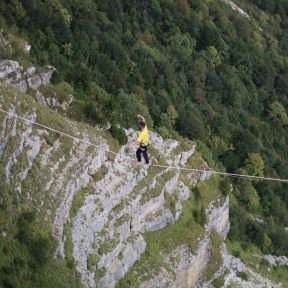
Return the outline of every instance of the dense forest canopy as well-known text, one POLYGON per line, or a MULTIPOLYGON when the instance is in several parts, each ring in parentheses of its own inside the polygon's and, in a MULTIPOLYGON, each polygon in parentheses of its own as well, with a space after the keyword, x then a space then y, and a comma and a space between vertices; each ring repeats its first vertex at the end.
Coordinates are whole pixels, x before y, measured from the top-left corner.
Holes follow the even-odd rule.
MULTIPOLYGON (((135 116, 139 113, 146 115, 151 127, 165 137, 177 137, 178 134, 198 141, 198 146, 206 160, 217 169, 261 176, 288 178, 288 134, 287 130, 288 122, 288 2, 284 0, 240 0, 236 1, 251 17, 246 17, 235 11, 223 1, 195 0, 113 0, 107 1, 87 0, 0 0, 0 26, 3 34, 12 32, 26 39, 32 45, 31 56, 37 65, 53 64, 57 69, 52 82, 66 81, 75 88, 76 98, 71 116, 80 118, 92 123, 105 123, 120 124, 124 127, 135 127, 135 116)), ((288 236, 284 229, 288 226, 288 185, 274 182, 250 182, 235 179, 231 200, 231 222, 230 239, 255 244, 265 253, 288 256, 288 236), (255 220, 255 216, 265 220, 265 226, 255 220)), ((21 59, 23 52, 16 44, 13 53, 1 48, 1 57, 21 59)))

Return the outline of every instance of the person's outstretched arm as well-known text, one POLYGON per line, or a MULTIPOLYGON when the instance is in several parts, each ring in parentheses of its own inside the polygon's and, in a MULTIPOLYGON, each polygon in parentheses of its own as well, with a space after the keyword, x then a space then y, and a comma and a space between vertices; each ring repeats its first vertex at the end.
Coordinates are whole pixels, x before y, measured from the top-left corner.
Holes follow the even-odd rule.
MULTIPOLYGON (((131 148, 135 146, 140 144, 137 140, 128 144, 128 148, 131 148)), ((139 120, 145 123, 146 123, 145 120, 145 119, 142 115, 138 114, 137 117, 139 120)))
POLYGON ((145 123, 146 123, 145 118, 141 115, 139 114, 137 115, 138 119, 139 119, 145 123))

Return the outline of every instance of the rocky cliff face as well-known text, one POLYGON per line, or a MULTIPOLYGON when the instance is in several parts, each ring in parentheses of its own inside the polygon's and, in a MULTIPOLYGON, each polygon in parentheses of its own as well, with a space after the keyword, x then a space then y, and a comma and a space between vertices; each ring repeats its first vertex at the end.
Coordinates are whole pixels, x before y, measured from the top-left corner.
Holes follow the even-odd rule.
MULTIPOLYGON (((100 180, 91 182, 91 189, 96 192, 86 197, 83 205, 72 222, 72 235, 74 246, 73 255, 83 276, 83 280, 91 287, 95 287, 95 275, 99 269, 105 270, 105 276, 99 280, 99 287, 112 287, 128 270, 145 250, 146 244, 142 236, 142 232, 159 230, 176 221, 172 211, 165 207, 165 195, 175 193, 180 195, 178 206, 181 210, 181 201, 190 195, 178 192, 190 190, 179 178, 179 171, 169 171, 169 169, 145 168, 134 169, 129 158, 125 157, 122 147, 113 162, 105 160, 100 164, 106 168, 106 174, 100 180), (96 255, 99 260, 91 270, 87 270, 87 259, 90 255, 96 255), (106 243, 110 243, 108 248, 106 243)), ((180 144, 174 141, 168 144, 158 135, 151 133, 151 142, 156 149, 160 151, 161 145, 168 147, 165 156, 170 158, 174 165, 180 165, 178 152, 173 155, 173 151, 180 144)), ((191 142, 190 150, 186 151, 185 159, 181 159, 182 163, 193 155, 195 147, 191 142)), ((189 178, 190 183, 200 178, 201 174, 195 173, 189 178)), ((135 139, 136 135, 132 130, 127 132, 131 139, 135 139)))
POLYGON ((229 228, 229 199, 228 197, 222 205, 220 202, 220 198, 219 198, 212 202, 206 210, 206 214, 208 217, 208 222, 205 228, 205 236, 199 243, 195 253, 191 253, 191 250, 184 246, 179 247, 166 257, 167 267, 172 267, 173 274, 169 270, 163 268, 160 274, 159 274, 153 279, 142 283, 141 288, 156 287, 186 288, 187 287, 202 287, 206 285, 201 277, 204 274, 210 260, 211 252, 211 234, 214 230, 225 238, 229 228))
MULTIPOLYGON (((191 142, 183 143, 172 140, 165 140, 151 131, 151 152, 152 162, 177 168, 133 167, 134 151, 128 153, 125 147, 118 147, 114 140, 105 132, 99 131, 87 125, 77 123, 62 117, 48 108, 40 105, 30 96, 19 93, 0 81, 0 105, 2 109, 72 135, 85 141, 77 141, 9 115, 0 113, 0 146, 1 168, 5 173, 5 182, 12 186, 17 199, 24 197, 29 204, 38 210, 39 217, 45 223, 51 224, 58 243, 57 255, 73 261, 85 287, 114 287, 145 251, 147 244, 143 235, 147 232, 156 231, 170 225, 176 225, 183 210, 183 202, 191 197, 191 188, 198 182, 211 178, 211 171, 181 173, 177 167, 193 167, 193 163, 197 160, 198 168, 207 168, 207 164, 195 156, 195 144, 191 142)), ((237 271, 247 271, 244 264, 227 253, 223 242, 229 229, 229 199, 219 196, 204 208, 207 220, 203 235, 197 235, 198 248, 193 251, 183 244, 165 256, 165 267, 161 267, 161 272, 150 279, 141 283, 141 287, 211 287, 215 279, 225 276, 225 287, 241 282, 237 276, 237 271), (215 250, 222 253, 215 268, 215 250)), ((126 130, 129 140, 135 139, 136 131, 126 130)), ((253 283, 268 283, 266 288, 272 283, 258 280, 247 282, 250 288, 253 283)))
MULTIPOLYGON (((18 61, 0 59, 0 79, 11 85, 17 87, 21 92, 26 93, 28 89, 33 90, 34 98, 36 100, 43 105, 48 106, 52 108, 56 108, 60 106, 65 110, 73 101, 73 95, 70 91, 64 98, 63 95, 57 95, 57 93, 64 94, 59 91, 54 91, 49 93, 49 91, 42 91, 44 86, 54 87, 50 85, 51 79, 53 74, 56 69, 49 65, 39 68, 40 67, 30 66, 26 69, 20 65, 18 61)), ((66 86, 61 88, 63 90, 67 90, 67 86, 70 87, 71 92, 73 89, 68 83, 62 82, 66 86)))
POLYGON ((29 87, 30 88, 36 90, 42 85, 46 85, 50 83, 50 80, 55 69, 54 67, 50 66, 46 66, 40 69, 35 68, 37 67, 31 66, 25 69, 20 65, 18 61, 0 59, 0 79, 4 79, 8 83, 14 86, 18 87, 21 92, 25 93, 29 87))
MULTIPOLYGON (((86 287, 96 287, 96 281, 99 287, 114 287, 115 283, 124 275, 144 251, 146 246, 142 233, 146 231, 154 231, 175 222, 181 213, 181 201, 188 198, 190 189, 186 185, 197 182, 202 174, 198 173, 187 174, 186 184, 179 179, 179 171, 166 169, 138 167, 134 169, 132 157, 126 154, 124 146, 117 150, 116 155, 110 152, 109 137, 94 130, 90 127, 72 122, 40 106, 29 96, 21 95, 21 103, 16 92, 1 83, 1 107, 9 112, 19 114, 30 120, 42 123, 48 121, 50 126, 58 122, 65 130, 86 141, 79 142, 54 134, 10 115, 0 114, 1 125, 0 150, 6 177, 5 181, 15 187, 15 191, 21 198, 24 194, 38 210, 41 217, 53 224, 54 234, 59 243, 58 255, 65 256, 65 244, 69 233, 73 244, 73 255, 77 268, 86 287), (180 193, 176 204, 177 214, 173 214, 165 204, 166 194, 180 193), (81 194, 79 206, 72 202, 81 194), (91 257, 95 260, 86 267, 91 257), (95 143, 97 147, 91 146, 86 142, 95 143), (51 119, 48 119, 47 113, 51 114, 51 119), (65 229, 70 231, 65 234, 65 229)), ((176 151, 180 144, 172 140, 165 140, 151 132, 151 138, 155 151, 154 162, 158 162, 160 147, 164 152, 163 156, 175 165, 181 166, 192 156, 196 146, 191 142, 186 153, 176 151)), ((129 130, 128 134, 131 139, 136 137, 135 131, 129 130)))

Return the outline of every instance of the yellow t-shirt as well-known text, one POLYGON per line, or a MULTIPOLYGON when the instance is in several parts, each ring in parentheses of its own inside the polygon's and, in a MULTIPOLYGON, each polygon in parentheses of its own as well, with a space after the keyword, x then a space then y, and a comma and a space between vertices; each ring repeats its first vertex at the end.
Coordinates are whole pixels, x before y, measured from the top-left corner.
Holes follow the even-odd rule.
POLYGON ((143 130, 140 133, 137 139, 138 142, 143 146, 147 146, 149 142, 149 140, 148 129, 146 125, 143 130))

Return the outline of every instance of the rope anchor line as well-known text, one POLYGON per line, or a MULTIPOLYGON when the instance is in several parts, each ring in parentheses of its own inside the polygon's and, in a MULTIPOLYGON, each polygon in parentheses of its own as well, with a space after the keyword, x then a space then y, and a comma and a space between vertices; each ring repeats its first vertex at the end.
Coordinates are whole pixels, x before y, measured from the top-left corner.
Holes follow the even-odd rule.
MULTIPOLYGON (((153 167, 156 167, 170 169, 174 169, 182 171, 193 172, 209 173, 216 174, 229 177, 234 177, 247 179, 254 180, 277 181, 277 182, 288 183, 288 179, 275 178, 269 177, 265 177, 242 174, 224 172, 212 170, 197 169, 173 166, 163 165, 154 164, 153 167)), ((97 145, 74 136, 58 130, 50 127, 31 120, 23 117, 11 112, 3 110, 4 109, 0 108, 0 112, 1 112, 14 117, 38 126, 45 129, 59 134, 77 141, 83 142, 84 143, 95 147, 101 150, 104 150, 112 154, 121 156, 120 153, 115 152, 97 145)))

